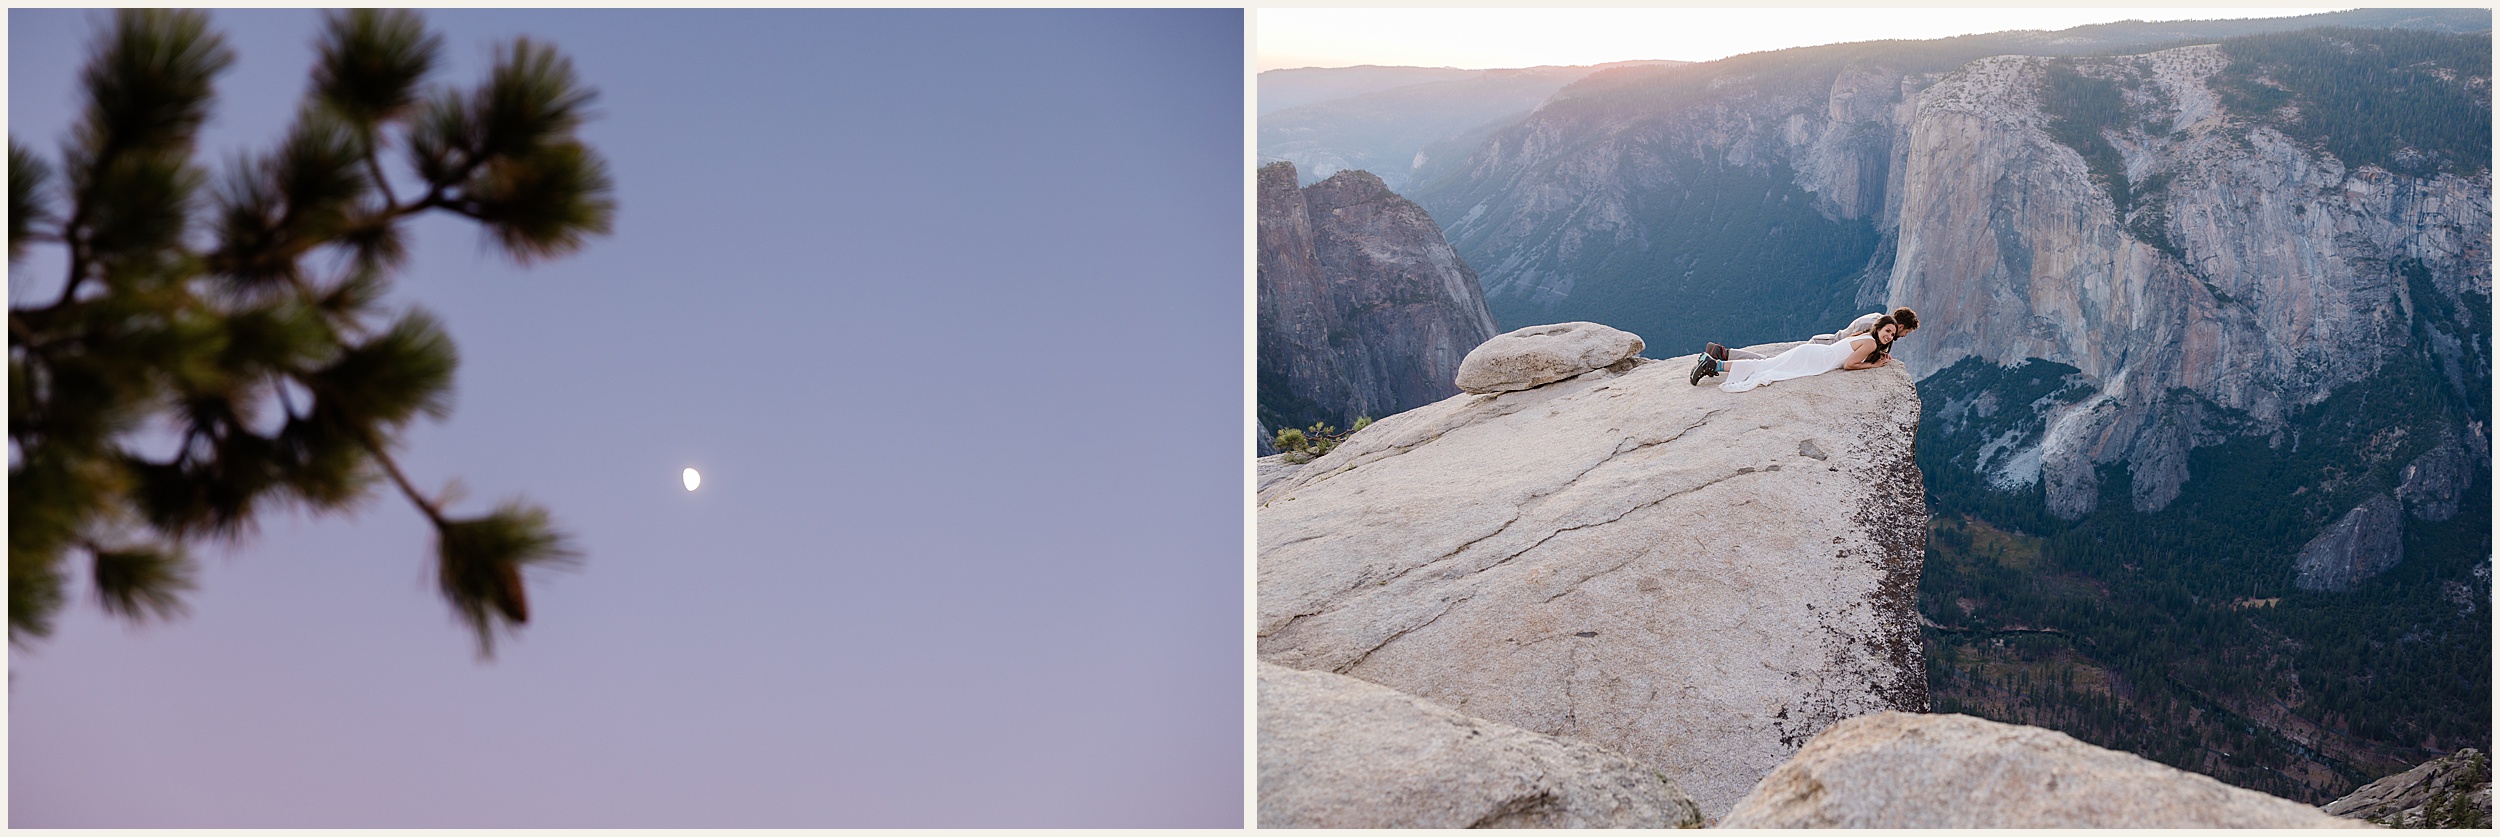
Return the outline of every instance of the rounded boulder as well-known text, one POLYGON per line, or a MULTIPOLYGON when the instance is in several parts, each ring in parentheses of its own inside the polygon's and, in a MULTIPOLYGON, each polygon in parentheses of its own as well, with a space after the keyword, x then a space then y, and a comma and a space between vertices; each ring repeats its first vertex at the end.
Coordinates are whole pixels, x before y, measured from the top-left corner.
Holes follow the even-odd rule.
POLYGON ((1497 335, 1469 352, 1460 365, 1454 382, 1464 392, 1480 394, 1523 390, 1567 379, 1635 356, 1646 347, 1640 336, 1592 322, 1569 322, 1528 327, 1497 335))

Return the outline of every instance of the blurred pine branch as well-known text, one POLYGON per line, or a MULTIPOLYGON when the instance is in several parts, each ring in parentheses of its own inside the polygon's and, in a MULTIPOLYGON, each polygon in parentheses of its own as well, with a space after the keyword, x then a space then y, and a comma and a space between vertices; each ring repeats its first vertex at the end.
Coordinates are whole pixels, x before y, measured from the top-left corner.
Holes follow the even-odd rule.
POLYGON ((48 636, 81 558, 104 611, 131 621, 178 616, 195 579, 186 544, 248 535, 259 513, 287 505, 324 513, 352 509, 385 477, 434 525, 440 590, 485 655, 529 617, 523 567, 564 563, 576 554, 542 508, 516 498, 481 516, 459 517, 414 487, 393 457, 413 418, 448 416, 458 354, 449 336, 424 310, 385 310, 392 275, 405 261, 406 222, 433 210, 469 217, 510 257, 524 264, 568 254, 609 230, 616 203, 603 159, 574 135, 595 96, 555 48, 523 38, 499 50, 488 79, 468 91, 429 82, 443 44, 413 11, 363 9, 326 14, 312 79, 292 125, 274 150, 234 161, 213 179, 194 159, 197 132, 214 100, 213 83, 234 57, 201 11, 123 10, 94 45, 83 75, 86 108, 53 162, 9 137, 9 258, 14 267, 32 247, 63 247, 69 267, 58 297, 9 308, 9 630, 14 645, 48 636), (141 455, 135 441, 148 427, 173 428, 180 444, 167 459, 141 455))

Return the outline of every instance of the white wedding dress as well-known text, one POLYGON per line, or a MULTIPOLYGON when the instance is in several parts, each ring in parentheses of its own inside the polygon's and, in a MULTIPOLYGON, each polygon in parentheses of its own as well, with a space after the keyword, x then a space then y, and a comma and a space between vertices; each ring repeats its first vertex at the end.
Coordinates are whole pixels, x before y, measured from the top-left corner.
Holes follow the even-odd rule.
POLYGON ((1839 368, 1865 346, 1859 341, 1873 341, 1871 335, 1860 335, 1828 344, 1802 343, 1778 355, 1762 360, 1739 359, 1723 362, 1728 378, 1718 386, 1725 392, 1744 392, 1767 383, 1822 374, 1839 368))

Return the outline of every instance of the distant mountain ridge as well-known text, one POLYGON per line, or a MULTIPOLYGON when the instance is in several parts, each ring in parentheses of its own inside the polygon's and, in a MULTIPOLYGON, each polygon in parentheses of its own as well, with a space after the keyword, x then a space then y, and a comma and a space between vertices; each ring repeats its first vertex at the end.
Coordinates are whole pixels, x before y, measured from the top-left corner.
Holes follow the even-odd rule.
POLYGON ((1402 190, 1437 170, 1432 163, 1464 159, 1467 137, 1517 120, 1558 90, 1593 73, 1620 68, 1683 64, 1675 61, 1636 61, 1584 66, 1546 66, 1512 69, 1451 71, 1410 68, 1359 67, 1342 70, 1290 70, 1262 73, 1258 144, 1261 162, 1294 162, 1306 185, 1348 169, 1369 170, 1393 190, 1402 190), (1277 108, 1270 110, 1269 90, 1276 89, 1277 108))
POLYGON ((1444 67, 1436 68, 1397 66, 1362 65, 1342 68, 1298 68, 1263 71, 1256 75, 1257 111, 1259 115, 1312 103, 1354 97, 1414 84, 1474 78, 1484 71, 1444 67))
MULTIPOLYGON (((1975 354, 2003 366, 2036 356, 2133 389, 2065 411, 2120 409, 2095 421, 2127 434, 2050 452, 2048 478, 2051 506, 2069 518, 2098 504, 2096 465, 2123 459, 2135 476, 2132 505, 2156 511, 2175 497, 2198 418, 2145 414, 2176 385, 2263 425, 2381 367, 2407 340, 2393 285, 2397 262, 2418 266, 2446 310, 2464 310, 2489 293, 2488 242, 2488 173, 2381 174, 2297 148, 2303 144, 2206 81, 2231 63, 2212 47, 2062 63, 2000 56, 1956 63, 2019 38, 1978 36, 1908 45, 1846 45, 1752 55, 1701 66, 1610 72, 1565 89, 1525 122, 1494 133, 1458 171, 1416 190, 1458 250, 1477 266, 1496 320, 1508 324, 1594 319, 1653 336, 1653 356, 1687 350, 1682 341, 1754 342, 1816 332, 1847 313, 1892 302, 1945 314, 1901 354, 1922 377, 1975 354), (2061 72, 2109 103, 2093 127, 2067 132, 2038 87, 2061 72), (2334 189, 2351 195, 2334 221, 2272 221, 2334 189), (2181 340, 2219 340, 2228 332, 2255 352, 2178 351, 2181 340), (2317 242, 2299 253, 2263 255, 2247 249, 2283 239, 2317 242), (2215 310, 2167 325, 2123 312, 2215 310), (2122 376, 2147 362, 2207 363, 2205 368, 2122 376), (2087 304, 2047 301, 2040 293, 2101 294, 2087 304), (2273 207, 2249 217, 2240 203, 2267 194, 2273 207), (2035 298, 2007 297, 1989 287, 2008 281, 2035 298), (2302 287, 2349 288, 2308 303, 2302 287), (2278 173, 2259 173, 2236 161, 2258 159, 2278 173), (2222 315, 2259 304, 2254 318, 2222 315), (2004 140, 2003 158, 1979 144, 2004 140), (2094 291, 2103 278, 2130 284, 2094 291)), ((2441 86, 2488 115, 2488 71, 2475 76, 2470 54, 2441 86)), ((2434 316, 2445 369, 2472 353, 2472 323, 2434 316)), ((2463 160, 2488 161, 2487 129, 2481 147, 2461 150, 2463 160)), ((2448 374, 2456 388, 2470 388, 2472 375, 2448 374)), ((2067 37, 2075 49, 2106 42, 2067 37)))

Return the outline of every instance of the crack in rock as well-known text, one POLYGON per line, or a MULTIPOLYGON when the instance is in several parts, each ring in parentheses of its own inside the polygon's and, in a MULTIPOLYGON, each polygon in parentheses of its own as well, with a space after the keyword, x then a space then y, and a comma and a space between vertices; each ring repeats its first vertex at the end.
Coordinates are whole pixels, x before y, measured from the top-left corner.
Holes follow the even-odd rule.
MULTIPOLYGON (((1520 519, 1521 515, 1515 513, 1512 517, 1505 521, 1492 532, 1462 544, 1443 555, 1407 568, 1372 586, 1376 587, 1385 586, 1401 579, 1417 570, 1435 566, 1455 558, 1477 544, 1503 534, 1520 519)), ((1346 592, 1369 589, 1359 585, 1346 592)))
MULTIPOLYGON (((1342 447, 1310 463, 1315 465, 1341 455, 1353 458, 1349 465, 1288 477, 1295 482, 1281 488, 1280 496, 1322 481, 1360 466, 1399 456, 1434 442, 1455 431, 1483 422, 1508 416, 1523 411, 1532 405, 1523 401, 1481 413, 1476 410, 1488 403, 1501 401, 1497 395, 1467 405, 1449 416, 1423 438, 1376 448, 1358 448, 1342 447)), ((1305 472, 1313 471, 1306 466, 1305 472)))
POLYGON ((1545 599, 1542 603, 1549 603, 1575 592, 1592 580, 1619 571, 1647 556, 1648 552, 1631 553, 1631 555, 1613 566, 1585 576, 1572 583, 1563 591, 1545 599))
POLYGON ((1260 550, 1278 549, 1328 537, 1332 533, 1323 532, 1312 534, 1273 544, 1261 545, 1260 550))
POLYGON ((1633 506, 1607 519, 1557 529, 1524 548, 1478 571, 1479 574, 1499 567, 1539 547, 1562 534, 1583 529, 1611 524, 1644 509, 1709 487, 1749 472, 1737 472, 1711 480, 1687 489, 1660 496, 1633 506))
MULTIPOLYGON (((1450 415, 1423 438, 1377 448, 1341 448, 1306 465, 1302 472, 1284 478, 1292 482, 1272 487, 1279 499, 1292 492, 1362 466, 1409 453, 1460 429, 1516 414, 1535 405, 1531 401, 1515 398, 1490 410, 1479 412, 1478 408, 1501 401, 1504 393, 1484 396, 1450 415), (1321 471, 1310 468, 1338 455, 1354 457, 1350 464, 1321 471)), ((1703 416, 1703 421, 1678 432, 1677 438, 1694 427, 1700 426, 1721 410, 1713 410, 1703 416)), ((1560 400, 1571 400, 1591 392, 1559 396, 1560 400)), ((1271 501, 1261 501, 1259 505, 1265 508, 1271 501)))
POLYGON ((1403 637, 1417 630, 1430 626, 1459 605, 1472 599, 1473 593, 1467 593, 1445 602, 1443 607, 1430 618, 1421 623, 1401 630, 1364 651, 1351 660, 1332 669, 1333 673, 1344 674, 1349 673, 1376 652, 1403 637))
MULTIPOLYGON (((1361 581, 1329 598, 1327 604, 1334 605, 1350 594, 1359 593, 1369 595, 1416 572, 1445 564, 1478 544, 1505 534, 1515 524, 1542 506, 1547 499, 1577 483, 1588 475, 1625 454, 1675 441, 1708 424, 1711 418, 1724 410, 1706 411, 1697 421, 1676 430, 1672 436, 1626 448, 1619 443, 1613 452, 1557 484, 1555 488, 1532 495, 1521 502, 1510 518, 1487 534, 1470 540, 1437 557, 1399 570, 1387 578, 1369 583, 1361 581)), ((1640 509, 1715 484, 1717 479, 1685 491, 1667 495, 1627 510, 1613 519, 1559 530, 1530 545, 1531 549, 1563 531, 1611 523, 1640 509)), ((1303 537, 1277 544, 1261 547, 1262 551, 1280 548, 1321 538, 1325 534, 1303 537)), ((1515 553, 1475 572, 1480 573, 1506 563, 1522 553, 1515 553)), ((1262 636, 1280 634, 1285 630, 1281 627, 1276 631, 1262 636)), ((1753 472, 1747 468, 1731 476, 1753 472)))
POLYGON ((1328 612, 1324 609, 1308 612, 1295 614, 1272 630, 1259 632, 1258 636, 1263 639, 1267 637, 1284 633, 1294 624, 1304 618, 1328 612))

